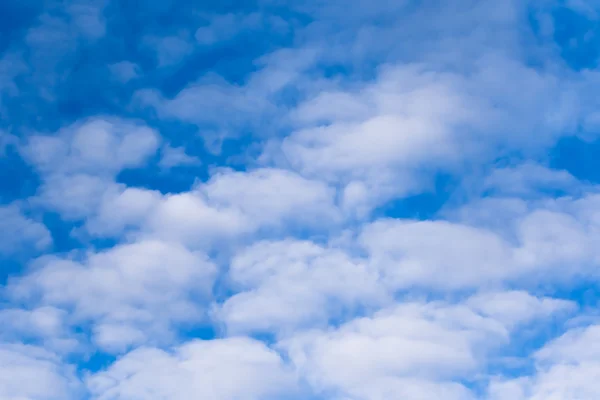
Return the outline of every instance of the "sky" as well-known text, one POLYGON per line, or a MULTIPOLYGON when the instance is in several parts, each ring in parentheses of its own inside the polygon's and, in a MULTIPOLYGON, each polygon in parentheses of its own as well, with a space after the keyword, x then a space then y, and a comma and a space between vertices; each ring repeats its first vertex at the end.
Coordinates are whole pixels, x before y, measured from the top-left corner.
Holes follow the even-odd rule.
POLYGON ((184 0, 4 0, 0 2, 0 400, 590 400, 600 398, 600 287, 600 3, 596 0, 295 0, 188 1, 184 0))

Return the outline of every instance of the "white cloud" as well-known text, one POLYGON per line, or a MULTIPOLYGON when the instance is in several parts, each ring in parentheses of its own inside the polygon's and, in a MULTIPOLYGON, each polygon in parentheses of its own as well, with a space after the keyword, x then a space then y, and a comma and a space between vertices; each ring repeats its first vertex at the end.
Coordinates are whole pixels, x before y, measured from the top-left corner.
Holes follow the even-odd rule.
POLYGON ((86 121, 78 122, 62 130, 55 135, 35 135, 30 137, 26 146, 23 150, 24 155, 44 174, 57 174, 78 173, 100 174, 104 173, 114 174, 125 168, 130 168, 142 165, 158 148, 160 141, 160 137, 157 132, 146 126, 135 122, 110 118, 95 118, 86 121))
POLYGON ((584 185, 568 172, 564 170, 555 170, 547 168, 537 164, 530 163, 518 165, 519 166, 496 169, 488 176, 483 184, 483 190, 490 190, 508 196, 519 196, 524 197, 535 196, 539 196, 543 190, 559 190, 570 191, 576 188, 581 191, 584 185))
MULTIPOLYGON (((532 296, 527 289, 597 280, 600 203, 595 186, 585 186, 566 172, 542 168, 535 159, 512 168, 497 169, 474 187, 497 197, 472 201, 456 212, 446 210, 431 221, 390 219, 372 220, 371 211, 390 200, 430 189, 437 172, 459 175, 507 155, 538 159, 565 134, 595 136, 597 71, 569 71, 553 42, 552 4, 539 6, 538 2, 457 0, 416 6, 410 2, 306 0, 293 5, 290 14, 312 22, 289 31, 292 47, 257 59, 252 73, 234 83, 208 73, 171 96, 152 88, 138 92, 136 101, 155 108, 157 117, 195 124, 214 153, 223 139, 249 132, 261 139, 249 147, 264 148, 258 160, 249 160, 243 171, 212 169, 208 180, 180 193, 167 193, 116 183, 120 170, 142 167, 162 148, 159 133, 140 122, 110 118, 85 119, 52 134, 29 136, 21 152, 40 174, 42 185, 30 204, 82 223, 79 234, 114 239, 118 244, 106 250, 40 258, 19 278, 11 279, 1 295, 13 303, 0 311, 2 341, 26 339, 63 355, 90 341, 98 351, 123 355, 112 364, 88 374, 89 397, 100 400, 152 398, 242 400, 303 397, 297 387, 306 383, 317 397, 345 400, 424 399, 476 399, 472 386, 485 386, 515 331, 540 329, 578 308, 572 301, 532 296), (262 342, 242 337, 178 343, 181 331, 206 321, 208 308, 227 334, 272 334, 282 356, 262 342), (522 24, 532 13, 548 22, 539 37, 522 24), (549 199, 541 191, 562 189, 572 197, 549 199), (91 332, 80 343, 72 330, 91 332), (220 272, 206 254, 225 266, 220 272), (415 293, 440 300, 416 300, 415 293), (211 294, 217 282, 218 304, 211 294)), ((535 374, 516 379, 496 378, 488 391, 492 399, 598 398, 597 326, 570 331, 535 354, 535 374)), ((48 12, 24 38, 31 51, 32 77, 44 98, 51 99, 61 59, 73 54, 79 43, 105 34, 103 3, 68 6, 71 22, 48 12)), ((68 399, 77 381, 56 356, 28 346, 0 345, 0 399, 68 399), (41 377, 28 387, 25 377, 41 377)), ((224 43, 253 30, 290 28, 266 13, 213 15, 191 38, 190 26, 164 37, 147 37, 160 67, 178 64, 199 47, 224 43)), ((0 207, 0 229, 7 233, 0 252, 28 246, 42 250, 51 243, 48 230, 13 206, 0 207)), ((197 162, 183 149, 165 145, 156 161, 163 169, 197 162)), ((0 60, 0 92, 18 93, 13 78, 24 70, 0 60)), ((142 73, 131 61, 110 65, 113 77, 125 83, 142 73)), ((595 14, 574 0, 567 5, 593 18, 595 14)), ((266 8, 279 6, 268 0, 259 3, 266 8)))
POLYGON ((373 87, 368 86, 354 95, 353 103, 362 110, 346 115, 347 119, 339 118, 339 104, 326 97, 345 97, 345 93, 321 94, 300 107, 298 114, 305 119, 305 123, 328 122, 325 126, 310 127, 294 133, 282 143, 283 151, 293 165, 308 174, 345 174, 362 178, 377 175, 379 170, 392 166, 405 166, 418 167, 418 163, 426 157, 431 162, 442 163, 449 159, 456 159, 458 153, 451 135, 454 127, 475 122, 485 110, 460 90, 460 77, 428 70, 418 66, 393 68, 388 68, 373 87))
POLYGON ((79 384, 72 366, 64 365, 57 356, 43 349, 25 345, 0 343, 0 398, 8 400, 26 399, 31 400, 61 400, 78 398, 79 384))
POLYGON ((188 192, 165 194, 141 188, 130 188, 101 176, 85 174, 51 175, 44 184, 38 201, 59 211, 66 217, 85 220, 87 233, 95 236, 116 237, 127 231, 135 236, 173 240, 195 247, 211 246, 227 238, 236 238, 263 229, 280 231, 284 227, 331 229, 342 219, 335 202, 335 191, 320 181, 309 180, 286 170, 274 169, 259 169, 248 172, 240 172, 224 169, 214 173, 208 182, 198 184, 188 192))
MULTIPOLYGON (((474 381, 486 364, 488 354, 509 341, 512 323, 506 323, 492 314, 481 313, 467 305, 460 304, 454 305, 434 302, 424 303, 408 301, 378 312, 372 317, 360 318, 327 330, 306 332, 280 343, 280 347, 287 350, 292 362, 317 393, 326 393, 333 398, 344 398, 376 400, 391 398, 428 399, 468 399, 477 397, 468 388, 467 384, 474 381)), ((536 316, 541 311, 539 305, 552 300, 543 300, 527 297, 523 307, 527 309, 519 323, 536 316)))
POLYGON ((49 351, 51 350, 60 354, 64 354, 76 351, 81 349, 81 344, 78 340, 79 338, 71 332, 68 323, 68 313, 64 310, 53 307, 43 306, 29 310, 27 309, 11 308, 7 308, 0 310, 0 325, 4 327, 0 333, 0 338, 6 342, 11 341, 29 340, 37 343, 45 349, 49 351))
POLYGON ((107 186, 98 185, 93 188, 100 188, 98 195, 89 198, 94 199, 93 207, 89 208, 82 216, 87 217, 86 226, 87 232, 93 236, 108 237, 118 237, 129 229, 137 228, 153 215, 157 204, 161 203, 162 195, 158 192, 145 189, 128 187, 118 184, 112 183, 107 186))
POLYGON ((109 179, 99 176, 87 174, 80 174, 76 173, 65 175, 59 174, 47 176, 39 188, 37 196, 31 199, 32 204, 45 207, 59 212, 66 219, 79 219, 84 218, 89 215, 93 215, 103 201, 104 196, 110 195, 119 186, 113 184, 109 179))
POLYGON ((151 106, 155 108, 159 117, 167 119, 176 119, 198 125, 208 145, 213 142, 209 150, 219 153, 221 141, 226 138, 238 136, 244 128, 253 127, 262 136, 273 135, 282 123, 282 116, 278 112, 282 106, 288 109, 275 98, 284 89, 293 86, 297 89, 310 82, 303 73, 311 66, 315 58, 315 52, 310 49, 304 49, 295 51, 283 49, 256 60, 257 68, 243 83, 233 83, 213 73, 208 73, 184 88, 173 98, 166 98, 156 90, 146 89, 137 92, 135 98, 139 104, 151 106))
POLYGON ((456 289, 468 287, 474 288, 487 284, 492 285, 521 272, 512 260, 512 247, 500 237, 492 232, 460 224, 454 224, 443 221, 406 221, 390 219, 376 222, 366 227, 359 240, 369 253, 371 263, 381 272, 388 287, 395 289, 407 289, 413 286, 437 289, 456 289))
POLYGON ((86 381, 93 398, 99 400, 117 399, 139 400, 153 398, 167 398, 175 400, 209 399, 230 400, 254 400, 281 399, 294 393, 296 385, 294 375, 287 369, 278 354, 266 347, 263 343, 245 338, 231 338, 206 341, 193 341, 185 343, 168 352, 154 348, 141 348, 129 353, 110 366, 107 370, 93 375, 86 381))
POLYGON ((472 309, 483 315, 496 319, 508 327, 512 327, 525 321, 531 322, 542 321, 554 315, 561 313, 569 313, 577 310, 577 305, 573 301, 549 298, 537 298, 524 291, 491 292, 487 291, 471 297, 465 303, 472 309))
POLYGON ((547 344, 540 350, 533 355, 536 362, 536 370, 534 375, 529 377, 525 376, 516 379, 502 380, 498 379, 490 385, 490 398, 494 400, 533 400, 588 399, 597 398, 600 394, 600 386, 597 381, 600 376, 600 356, 595 345, 600 337, 600 329, 597 325, 573 329, 557 339, 547 344))
POLYGON ((159 165, 163 168, 167 169, 178 166, 190 166, 197 165, 201 164, 201 160, 196 157, 188 155, 184 147, 173 147, 168 145, 162 147, 161 154, 161 159, 159 165))
POLYGON ((277 228, 281 226, 318 227, 328 223, 335 223, 339 217, 334 202, 335 192, 322 183, 305 179, 297 175, 283 170, 271 169, 260 169, 244 173, 225 170, 214 174, 208 182, 196 186, 192 191, 165 196, 159 204, 150 212, 147 220, 143 225, 143 233, 164 238, 174 239, 190 245, 198 245, 202 246, 217 242, 223 238, 232 238, 251 233, 263 228, 277 228))
POLYGON ((365 226, 358 242, 368 251, 369 262, 383 274, 389 288, 402 290, 416 287, 439 290, 454 290, 463 288, 496 287, 504 283, 516 284, 524 288, 530 288, 533 282, 566 285, 595 278, 595 269, 589 268, 600 263, 599 252, 594 244, 598 239, 599 207, 598 196, 592 192, 579 198, 566 197, 557 199, 526 202, 511 198, 491 199, 475 203, 456 213, 452 223, 444 220, 424 221, 390 219, 377 221, 365 226))
POLYGON ((266 150, 265 159, 280 160, 279 150, 286 162, 306 176, 319 178, 354 188, 363 185, 368 193, 362 201, 368 207, 376 206, 394 197, 402 197, 427 188, 434 173, 440 170, 458 173, 470 165, 488 161, 490 156, 515 148, 528 152, 551 145, 564 132, 575 127, 581 116, 576 97, 577 83, 531 69, 509 59, 490 54, 481 58, 469 75, 446 72, 436 64, 411 64, 393 65, 381 68, 375 81, 339 89, 323 90, 299 105, 294 115, 297 129, 282 141, 281 146, 273 145, 266 150), (517 78, 527 96, 517 94, 500 82, 517 78), (532 131, 541 132, 534 139, 528 134, 532 131))
POLYGON ((14 203, 12 205, 0 206, 0 255, 9 255, 26 250, 30 250, 41 251, 47 249, 52 243, 52 238, 50 233, 44 224, 27 217, 23 213, 18 204, 14 203))
POLYGON ((299 328, 327 324, 330 320, 353 311, 360 307, 380 304, 388 298, 378 280, 377 274, 361 261, 351 259, 343 250, 322 247, 307 241, 286 240, 282 241, 257 243, 237 254, 232 260, 229 273, 234 288, 242 291, 226 300, 216 314, 226 325, 230 332, 271 332, 288 334, 299 328))
POLYGON ((8 289, 14 298, 31 301, 68 310, 75 323, 93 322, 94 338, 98 346, 108 351, 120 352, 132 345, 144 343, 161 343, 171 340, 178 325, 196 322, 202 319, 204 313, 202 302, 210 299, 215 268, 203 254, 188 251, 179 244, 151 240, 129 244, 123 244, 103 252, 89 254, 83 262, 52 257, 39 260, 36 270, 30 274, 12 282, 8 289))
POLYGON ((326 221, 330 223, 335 222, 339 217, 338 211, 335 205, 335 191, 321 182, 304 178, 294 173, 283 170, 271 168, 253 170, 248 172, 237 172, 225 170, 215 174, 210 179, 201 189, 212 204, 238 209, 258 224, 263 225, 293 224, 318 225, 326 221))
POLYGON ((157 150, 161 140, 159 134, 145 125, 130 121, 113 118, 95 118, 81 121, 62 129, 54 135, 32 135, 21 149, 22 154, 41 173, 42 183, 36 196, 31 202, 58 211, 67 219, 80 219, 96 213, 106 197, 114 197, 114 193, 122 189, 112 181, 122 169, 142 167, 157 150))
POLYGON ((166 195, 158 205, 148 213, 147 218, 143 223, 142 235, 180 242, 187 246, 204 248, 209 247, 223 240, 254 231, 249 220, 238 210, 230 208, 221 209, 214 207, 197 191, 191 191, 178 194, 166 195))

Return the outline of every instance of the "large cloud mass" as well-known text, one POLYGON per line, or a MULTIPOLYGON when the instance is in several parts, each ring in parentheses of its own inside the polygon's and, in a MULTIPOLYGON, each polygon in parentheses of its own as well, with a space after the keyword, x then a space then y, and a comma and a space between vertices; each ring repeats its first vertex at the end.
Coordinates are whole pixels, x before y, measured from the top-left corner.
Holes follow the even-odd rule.
POLYGON ((600 254, 600 118, 597 92, 600 88, 600 4, 594 1, 518 0, 383 1, 341 0, 190 2, 180 0, 133 2, 110 0, 36 1, 27 6, 8 0, 0 3, 0 400, 193 400, 256 400, 295 399, 334 400, 591 400, 599 398, 600 354, 594 346, 600 337, 597 313, 600 254))

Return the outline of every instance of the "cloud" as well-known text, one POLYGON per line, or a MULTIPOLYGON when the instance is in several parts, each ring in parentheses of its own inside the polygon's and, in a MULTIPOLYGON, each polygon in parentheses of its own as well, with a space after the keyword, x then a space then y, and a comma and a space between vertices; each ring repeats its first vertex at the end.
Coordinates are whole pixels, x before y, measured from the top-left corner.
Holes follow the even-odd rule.
POLYGON ((596 215, 598 208, 598 196, 592 192, 579 198, 567 197, 525 203, 515 198, 493 198, 471 204, 458 213, 459 217, 453 222, 443 220, 425 221, 390 219, 378 221, 366 226, 360 238, 360 243, 367 249, 371 261, 386 277, 389 286, 396 289, 406 289, 414 286, 440 290, 456 290, 460 288, 491 287, 504 283, 519 283, 525 287, 534 280, 540 282, 570 284, 577 281, 587 282, 595 274, 587 268, 598 263, 598 255, 592 243, 596 240, 596 215))
POLYGON ((335 222, 338 216, 334 201, 334 192, 322 183, 308 180, 289 172, 275 169, 264 169, 246 173, 240 173, 228 170, 215 173, 209 181, 195 187, 192 191, 164 196, 147 215, 146 220, 142 222, 142 233, 170 240, 177 240, 192 246, 197 245, 203 246, 213 244, 221 239, 238 237, 262 229, 275 229, 284 225, 309 226, 320 226, 324 221, 335 222))
POLYGON ((231 333, 246 332, 270 332, 288 334, 299 328, 326 324, 330 320, 362 306, 382 304, 386 299, 386 295, 378 280, 377 273, 361 261, 352 259, 343 250, 322 247, 311 242, 287 240, 283 241, 257 243, 237 254, 232 261, 228 275, 234 286, 241 292, 228 298, 217 311, 216 316, 224 322, 231 333))
POLYGON ((49 306, 59 307, 68 310, 74 321, 79 323, 92 322, 93 339, 98 347, 111 352, 120 352, 134 344, 168 342, 174 335, 174 328, 179 325, 201 320, 203 315, 202 300, 210 299, 215 267, 203 254, 192 252, 178 244, 151 240, 127 244, 123 244, 102 252, 88 254, 81 262, 70 259, 54 257, 40 259, 36 270, 23 278, 13 281, 8 289, 14 298, 49 306))
POLYGON ((536 370, 534 375, 530 377, 522 377, 510 380, 496 380, 490 387, 490 398, 496 400, 512 399, 527 400, 570 398, 592 399, 600 393, 600 386, 596 383, 600 369, 598 355, 593 344, 597 339, 600 331, 597 325, 590 326, 571 330, 555 340, 547 344, 533 355, 536 362, 536 370))
POLYGON ((278 112, 280 107, 277 96, 287 88, 300 86, 306 82, 303 72, 311 66, 316 54, 311 48, 295 51, 283 49, 256 60, 256 71, 251 74, 241 83, 233 83, 214 73, 203 74, 200 78, 186 86, 172 98, 167 98, 157 91, 152 89, 139 90, 134 97, 136 105, 153 107, 161 118, 169 120, 178 120, 198 126, 209 144, 212 140, 217 143, 214 151, 220 152, 220 142, 226 138, 238 137, 246 130, 252 128, 252 131, 272 134, 279 124, 280 115, 278 112))
POLYGON ((115 190, 113 179, 121 170, 143 166, 152 155, 156 153, 160 143, 160 137, 157 132, 142 124, 124 120, 105 118, 95 118, 75 123, 61 130, 54 135, 32 135, 21 149, 21 153, 42 175, 42 183, 34 202, 60 212, 68 219, 81 218, 93 213, 99 207, 103 197, 115 190))
POLYGON ((59 354, 64 354, 77 352, 83 350, 83 346, 80 335, 72 333, 68 322, 69 316, 65 310, 53 307, 44 306, 31 309, 8 308, 0 310, 0 322, 3 327, 3 331, 0 336, 5 342, 13 342, 22 340, 26 340, 30 343, 35 343, 46 350, 55 352, 59 354))
POLYGON ((180 166, 192 166, 201 164, 201 160, 195 157, 188 155, 183 147, 178 147, 164 146, 161 151, 162 155, 159 165, 163 168, 170 168, 180 166))
POLYGON ((581 117, 574 94, 577 84, 526 67, 510 59, 490 55, 482 58, 468 75, 438 71, 437 66, 415 63, 380 68, 376 81, 360 85, 356 88, 325 90, 299 104, 294 115, 298 128, 281 141, 281 147, 273 146, 284 155, 272 154, 272 148, 267 148, 266 159, 285 159, 291 167, 306 176, 315 177, 347 186, 349 202, 370 208, 397 197, 404 197, 427 188, 435 174, 440 171, 459 174, 470 164, 485 162, 492 153, 495 157, 501 149, 520 149, 530 151, 551 145, 564 132, 576 125, 581 117), (526 99, 511 92, 500 84, 503 75, 508 79, 517 79, 531 96, 526 99), (527 133, 532 130, 544 133, 531 140, 527 133), (357 196, 358 186, 365 194, 357 196))
POLYGON ((115 237, 127 231, 138 237, 147 237, 180 242, 193 247, 207 248, 224 239, 234 239, 260 230, 275 231, 284 226, 320 229, 325 223, 336 224, 340 219, 340 213, 335 202, 335 191, 321 182, 309 180, 285 170, 266 168, 246 173, 225 169, 215 172, 208 182, 198 184, 188 192, 164 194, 142 188, 133 188, 113 182, 109 177, 88 174, 52 175, 42 187, 43 191, 37 201, 63 213, 64 217, 84 220, 87 233, 101 237, 115 237))
POLYGON ((94 399, 140 399, 165 397, 170 399, 181 400, 201 397, 228 400, 242 400, 287 398, 297 389, 294 375, 284 364, 280 356, 260 342, 245 338, 230 338, 205 341, 197 340, 185 343, 169 351, 146 347, 138 349, 129 353, 105 370, 93 375, 86 382, 94 399), (235 384, 231 384, 231 379, 235 379, 235 384))
POLYGON ((0 343, 0 398, 11 399, 53 400, 75 398, 80 385, 75 375, 73 366, 64 365, 57 356, 41 348, 17 344, 0 343), (35 379, 31 379, 35 375, 35 379))
POLYGON ((114 174, 125 168, 140 166, 157 150, 160 140, 158 133, 142 124, 113 118, 96 118, 76 123, 62 130, 54 135, 34 135, 28 138, 27 146, 23 149, 24 156, 43 173, 50 174, 84 173, 97 174, 107 173, 114 174))
POLYGON ((14 3, 0 4, 0 14, 6 15, 0 59, 0 160, 23 186, 15 190, 0 183, 0 260, 5 275, 0 292, 0 398, 15 399, 309 399, 370 400, 595 398, 597 325, 587 306, 596 300, 600 206, 596 176, 557 169, 555 156, 569 140, 593 145, 598 138, 598 76, 595 46, 596 3, 456 0, 445 2, 304 0, 290 4, 269 0, 234 5, 163 1, 132 8, 127 2, 46 2, 24 8, 14 3))
POLYGON ((333 189, 320 182, 303 178, 295 173, 273 168, 264 168, 245 173, 224 170, 215 174, 207 184, 203 186, 202 190, 210 201, 220 205, 230 206, 239 209, 255 221, 265 224, 277 224, 284 221, 290 224, 319 224, 324 221, 335 222, 339 216, 335 203, 335 193, 333 189))
POLYGON ((399 289, 405 289, 416 285, 436 288, 454 289, 464 287, 476 287, 486 282, 493 283, 518 272, 511 261, 511 249, 502 239, 492 233, 462 225, 456 225, 441 221, 403 221, 390 220, 376 222, 366 228, 362 235, 361 240, 370 253, 372 262, 384 275, 389 286, 399 289))
MULTIPOLYGON (((331 393, 332 398, 381 399, 397 396, 413 399, 443 398, 460 399, 477 398, 469 388, 469 383, 485 364, 487 355, 496 348, 510 340, 511 325, 486 313, 482 314, 466 305, 455 305, 431 302, 427 303, 408 301, 380 311, 370 317, 358 318, 335 328, 311 331, 282 342, 281 346, 287 351, 292 362, 308 380, 318 393, 331 393)), ((541 301, 526 295, 528 302, 532 307, 517 322, 523 322, 535 315, 541 301)), ((561 306, 548 308, 556 310, 561 306)))
POLYGON ((484 186, 484 190, 490 191, 508 196, 515 196, 526 197, 540 195, 546 190, 560 190, 569 192, 575 188, 581 190, 582 183, 569 173, 563 170, 553 170, 537 164, 527 163, 518 166, 496 169, 485 179, 484 186))
POLYGON ((19 204, 14 203, 6 206, 0 206, 0 254, 5 256, 17 253, 26 250, 42 251, 50 247, 52 243, 52 238, 50 233, 44 224, 23 215, 21 208, 19 204))

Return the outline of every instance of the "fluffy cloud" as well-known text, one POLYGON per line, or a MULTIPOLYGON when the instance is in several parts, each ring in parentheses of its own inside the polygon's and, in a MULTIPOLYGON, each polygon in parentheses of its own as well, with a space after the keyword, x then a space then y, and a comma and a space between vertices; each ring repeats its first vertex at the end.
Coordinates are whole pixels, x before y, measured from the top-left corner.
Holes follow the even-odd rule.
POLYGON ((0 398, 5 399, 57 400, 62 399, 78 398, 79 384, 72 366, 64 365, 57 356, 43 349, 25 345, 0 343, 0 398))
POLYGON ((23 151, 27 158, 44 174, 66 174, 75 172, 80 173, 98 174, 103 173, 114 174, 125 168, 140 166, 157 150, 160 140, 158 133, 144 125, 124 120, 115 119, 96 118, 71 125, 54 135, 35 135, 30 137, 26 146, 23 151))
POLYGON ((170 340, 173 335, 174 326, 201 320, 203 314, 202 301, 210 297, 215 268, 203 254, 191 252, 178 244, 158 241, 145 241, 129 244, 124 244, 103 252, 88 254, 82 262, 54 257, 39 260, 37 270, 13 283, 9 288, 13 297, 67 309, 73 318, 80 323, 88 321, 92 323, 93 339, 98 346, 109 351, 119 352, 131 345, 156 341, 161 342, 170 340))
MULTIPOLYGON (((430 177, 437 171, 460 171, 473 162, 480 163, 503 149, 517 148, 529 151, 534 147, 551 145, 561 133, 578 123, 580 116, 573 94, 576 89, 576 83, 558 81, 555 77, 541 74, 509 60, 495 58, 481 60, 474 75, 467 76, 439 71, 425 64, 405 65, 383 68, 375 82, 349 90, 322 91, 316 96, 299 105, 295 113, 295 119, 300 128, 284 139, 280 150, 293 168, 306 175, 347 185, 352 204, 373 207, 395 197, 402 197, 423 190, 430 185, 430 177), (530 97, 516 96, 497 83, 505 73, 518 78, 530 97), (533 141, 528 138, 527 132, 534 130, 544 133, 533 141), (362 197, 357 195, 357 184, 364 187, 362 197), (514 105, 523 101, 523 107, 514 105)), ((279 157, 268 153, 267 157, 279 157)))
POLYGON ((202 189, 208 199, 214 204, 236 208, 259 224, 274 225, 281 223, 296 224, 321 224, 324 220, 334 224, 339 216, 335 203, 335 194, 334 190, 321 182, 305 179, 298 175, 284 170, 268 168, 260 169, 245 173, 236 173, 232 171, 226 171, 214 175, 211 179, 202 189))
POLYGON ((146 89, 137 92, 135 98, 138 104, 153 107, 159 116, 165 119, 174 119, 197 125, 203 131, 203 136, 211 151, 220 153, 222 141, 227 138, 239 136, 244 130, 251 129, 261 136, 274 135, 283 123, 279 111, 278 95, 293 86, 300 87, 307 84, 303 72, 310 68, 315 58, 315 52, 311 49, 290 50, 284 49, 265 56, 256 61, 257 69, 242 83, 232 83, 220 76, 208 73, 184 88, 173 98, 166 98, 156 90, 146 89))
POLYGON ((600 334, 600 329, 597 325, 570 330, 562 336, 546 345, 533 355, 536 362, 536 371, 534 376, 502 381, 493 382, 490 388, 490 398, 496 400, 514 399, 525 400, 558 399, 571 398, 592 399, 600 394, 600 386, 596 383, 600 372, 600 367, 598 353, 593 344, 597 341, 600 334))
POLYGON ((593 345, 599 332, 594 315, 581 321, 594 290, 578 294, 598 281, 600 212, 596 170, 560 170, 564 143, 580 144, 593 161, 598 131, 597 4, 526 1, 456 0, 417 4, 413 2, 302 0, 291 5, 265 0, 240 5, 166 1, 148 2, 132 8, 127 2, 75 0, 23 8, 10 2, 0 5, 0 15, 9 14, 0 57, 0 169, 9 162, 16 181, 30 182, 18 191, 0 185, 0 273, 0 327, 0 399, 229 399, 234 400, 311 398, 324 400, 447 399, 530 400, 597 397, 598 358, 593 345))
POLYGON ((295 375, 286 367, 278 354, 266 347, 263 343, 244 338, 231 338, 222 340, 196 341, 185 343, 169 352, 153 348, 141 348, 127 354, 107 369, 91 376, 87 381, 92 397, 99 400, 166 398, 177 400, 204 398, 228 400, 247 400, 291 398, 296 388, 295 375))
POLYGON ((241 292, 227 299, 216 313, 231 332, 249 331, 285 333, 298 328, 327 323, 329 319, 334 318, 354 309, 383 302, 387 296, 380 285, 376 272, 359 260, 354 260, 341 250, 333 248, 325 248, 310 242, 289 240, 287 241, 258 243, 236 255, 232 261, 229 273, 232 282, 241 292))
POLYGON ((460 224, 453 224, 443 221, 412 221, 388 220, 376 222, 366 228, 362 234, 361 241, 371 255, 371 261, 384 275, 387 283, 391 288, 404 289, 414 286, 437 288, 448 288, 475 287, 481 284, 498 282, 519 272, 512 259, 512 249, 503 239, 492 232, 460 224))
POLYGON ((583 185, 573 176, 566 171, 562 170, 553 170, 537 164, 527 163, 511 167, 496 169, 486 178, 482 189, 497 194, 502 194, 506 196, 515 196, 526 197, 542 195, 546 192, 555 190, 569 192, 575 189, 581 190, 583 185))
MULTIPOLYGON (((513 323, 523 323, 542 312, 554 312, 564 308, 564 304, 550 300, 541 300, 523 294, 525 312, 513 317, 511 323, 496 318, 495 312, 482 312, 469 306, 439 303, 406 302, 381 311, 370 317, 359 318, 334 329, 308 332, 282 342, 281 346, 288 352, 292 362, 308 380, 318 393, 330 393, 333 398, 348 398, 377 400, 394 396, 413 399, 462 399, 477 398, 468 387, 475 374, 486 362, 486 356, 500 345, 509 341, 513 323)), ((510 300, 515 294, 507 293, 498 295, 510 300)), ((472 299, 475 304, 487 303, 472 299)))
POLYGON ((132 229, 137 236, 179 241, 188 245, 204 247, 212 245, 225 238, 233 238, 263 229, 277 229, 283 226, 300 228, 305 227, 320 227, 339 223, 341 215, 335 202, 335 191, 321 182, 309 180, 288 171, 270 168, 244 173, 226 170, 214 174, 208 182, 199 184, 190 190, 182 193, 165 194, 141 188, 132 188, 95 175, 74 175, 66 179, 61 176, 56 181, 48 180, 47 184, 51 187, 42 198, 48 204, 63 212, 65 216, 77 217, 86 221, 87 232, 95 236, 117 236, 127 229, 132 229))
POLYGON ((458 218, 453 222, 443 220, 425 221, 390 219, 377 221, 365 227, 358 241, 368 251, 370 260, 383 275, 389 287, 395 289, 405 289, 416 286, 430 289, 453 290, 462 288, 493 287, 504 282, 527 284, 533 279, 539 282, 564 284, 594 279, 595 274, 587 268, 591 265, 597 265, 599 255, 593 243, 597 240, 598 218, 598 196, 592 193, 579 198, 568 197, 525 203, 513 198, 488 199, 481 203, 468 206, 457 214, 458 218))
POLYGON ((26 249, 33 249, 38 251, 47 249, 52 243, 52 238, 50 233, 44 224, 24 216, 18 204, 13 204, 6 206, 0 206, 0 255, 8 255, 16 253, 26 249))
POLYGON ((31 162, 42 175, 43 181, 37 197, 34 201, 58 211, 67 218, 82 218, 92 213, 99 207, 103 197, 113 188, 112 180, 121 170, 142 166, 158 149, 160 138, 157 132, 143 125, 123 120, 98 118, 73 124, 54 135, 32 135, 21 150, 27 160, 31 162))

